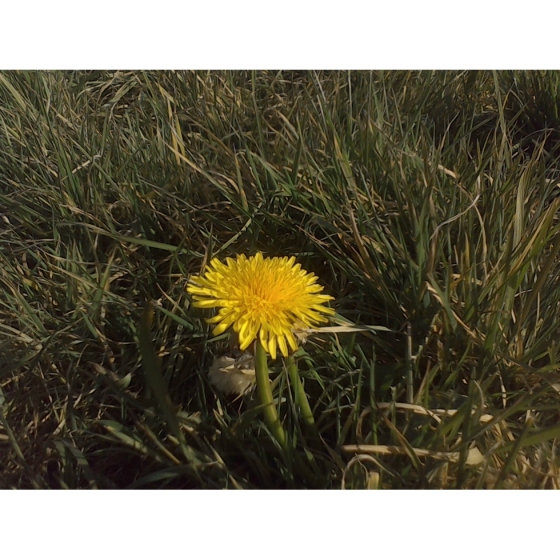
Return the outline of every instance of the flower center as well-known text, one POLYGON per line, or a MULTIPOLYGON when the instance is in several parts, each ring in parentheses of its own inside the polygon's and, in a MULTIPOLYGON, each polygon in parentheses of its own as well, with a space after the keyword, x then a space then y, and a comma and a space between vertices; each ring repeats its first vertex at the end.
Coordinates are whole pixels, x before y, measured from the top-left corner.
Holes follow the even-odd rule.
POLYGON ((283 286, 278 286, 277 283, 265 282, 261 280, 261 282, 252 281, 251 285, 244 295, 244 304, 249 311, 255 318, 260 317, 264 318, 268 320, 273 316, 285 311, 287 301, 285 292, 283 294, 283 286))

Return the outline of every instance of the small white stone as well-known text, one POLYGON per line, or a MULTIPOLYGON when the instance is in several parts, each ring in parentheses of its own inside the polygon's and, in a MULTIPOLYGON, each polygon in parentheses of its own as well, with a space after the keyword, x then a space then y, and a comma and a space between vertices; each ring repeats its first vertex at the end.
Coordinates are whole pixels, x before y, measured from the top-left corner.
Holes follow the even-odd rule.
POLYGON ((209 371, 209 378, 212 385, 217 389, 225 394, 236 394, 241 395, 247 392, 255 382, 254 358, 249 354, 245 354, 238 359, 228 356, 216 357, 209 371))

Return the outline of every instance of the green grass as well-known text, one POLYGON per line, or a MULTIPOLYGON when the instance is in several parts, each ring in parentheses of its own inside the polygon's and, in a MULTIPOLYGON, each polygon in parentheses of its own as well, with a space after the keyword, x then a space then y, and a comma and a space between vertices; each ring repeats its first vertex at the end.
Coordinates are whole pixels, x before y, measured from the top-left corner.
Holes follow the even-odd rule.
POLYGON ((560 221, 559 72, 290 72, 2 72, 0 80, 0 488, 557 488, 560 484, 558 451, 560 410, 560 221), (311 338, 295 355, 319 433, 310 433, 298 413, 282 361, 274 364, 274 395, 298 462, 287 461, 264 424, 255 393, 236 399, 214 392, 207 375, 212 359, 226 350, 226 335, 213 339, 203 311, 192 308, 184 288, 189 274, 199 274, 208 259, 258 251, 270 256, 295 255, 304 268, 318 275, 338 314, 360 325, 374 325, 388 330, 324 334, 311 338))

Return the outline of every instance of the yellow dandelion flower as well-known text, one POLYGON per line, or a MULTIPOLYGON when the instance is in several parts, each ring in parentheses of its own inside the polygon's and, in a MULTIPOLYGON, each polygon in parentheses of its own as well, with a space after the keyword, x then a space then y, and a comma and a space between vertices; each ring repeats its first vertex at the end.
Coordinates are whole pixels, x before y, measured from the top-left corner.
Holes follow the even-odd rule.
POLYGON ((333 298, 319 293, 324 289, 316 283, 317 276, 302 269, 300 264, 295 264, 295 257, 265 258, 260 252, 251 258, 239 254, 236 259, 226 258, 226 265, 215 258, 210 263, 204 275, 191 277, 187 290, 193 297, 195 307, 207 308, 218 307, 217 316, 207 320, 211 324, 218 323, 212 332, 216 336, 224 332, 231 326, 238 335, 241 350, 245 350, 258 337, 265 350, 275 359, 277 347, 286 358, 289 346, 293 351, 297 350, 297 343, 293 332, 294 328, 310 328, 318 323, 327 321, 323 314, 334 314, 334 310, 322 305, 333 298))

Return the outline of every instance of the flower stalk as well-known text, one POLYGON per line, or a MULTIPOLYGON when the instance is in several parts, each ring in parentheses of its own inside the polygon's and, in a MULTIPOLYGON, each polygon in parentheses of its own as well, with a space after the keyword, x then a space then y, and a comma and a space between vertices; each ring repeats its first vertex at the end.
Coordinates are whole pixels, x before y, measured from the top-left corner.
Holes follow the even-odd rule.
POLYGON ((258 338, 255 344, 255 372, 257 388, 261 404, 263 405, 263 412, 266 425, 283 450, 287 453, 288 451, 287 438, 279 418, 277 410, 274 404, 269 375, 266 351, 258 338))
POLYGON ((304 423, 314 432, 316 432, 316 427, 312 411, 310 406, 299 374, 297 365, 293 354, 286 359, 286 365, 291 385, 294 392, 296 405, 298 406, 304 423))

